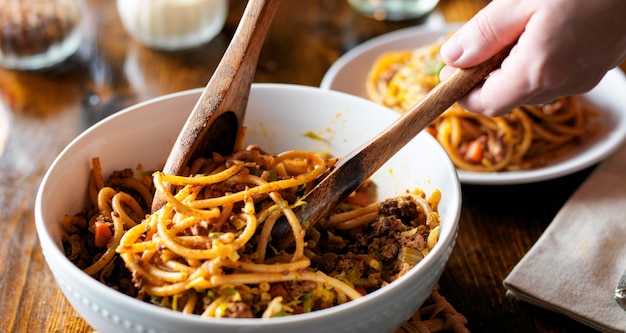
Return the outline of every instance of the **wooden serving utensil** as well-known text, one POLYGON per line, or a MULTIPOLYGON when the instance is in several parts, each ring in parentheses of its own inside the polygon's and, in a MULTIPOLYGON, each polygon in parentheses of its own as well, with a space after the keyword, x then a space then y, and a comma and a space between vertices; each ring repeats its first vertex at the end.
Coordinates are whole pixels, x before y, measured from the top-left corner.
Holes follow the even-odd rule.
MULTIPOLYGON (((180 175, 189 162, 201 156, 209 156, 213 151, 225 155, 232 153, 238 132, 243 124, 249 95, 259 56, 266 35, 280 3, 280 0, 249 0, 237 29, 225 53, 178 136, 166 161, 163 172, 174 175, 180 175)), ((157 210, 165 203, 157 191, 152 203, 152 212, 157 210)))
MULTIPOLYGON (((501 64, 510 51, 508 47, 484 62, 474 67, 465 69, 458 69, 446 80, 440 83, 419 102, 378 135, 340 160, 317 184, 313 189, 300 199, 306 203, 295 208, 294 212, 301 222, 307 221, 310 228, 322 218, 328 215, 332 209, 354 191, 362 182, 366 180, 413 138, 459 99, 464 96, 501 64)), ((285 218, 281 218, 276 223, 272 231, 272 243, 282 249, 287 248, 294 240, 292 231, 285 218)))

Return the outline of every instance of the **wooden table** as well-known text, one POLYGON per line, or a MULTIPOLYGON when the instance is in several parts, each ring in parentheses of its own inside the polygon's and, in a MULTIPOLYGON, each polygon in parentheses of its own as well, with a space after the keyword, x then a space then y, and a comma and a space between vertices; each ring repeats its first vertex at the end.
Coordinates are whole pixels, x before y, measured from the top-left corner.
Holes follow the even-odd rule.
MULTIPOLYGON (((8 122, 9 129, 6 141, 0 133, 0 293, 0 332, 88 332, 93 331, 74 311, 61 293, 44 261, 35 228, 33 211, 36 191, 44 173, 60 150, 82 131, 104 117, 134 103, 167 93, 204 86, 227 46, 245 6, 245 0, 231 0, 228 21, 222 33, 205 46, 184 52, 157 52, 144 47, 129 37, 120 24, 114 0, 85 0, 85 36, 79 52, 57 68, 36 72, 22 72, 0 69, 0 122, 8 122)), ((463 207, 457 244, 440 281, 440 291, 458 311, 467 317, 471 331, 518 332, 582 332, 591 330, 570 319, 506 297, 502 281, 538 238, 566 200, 590 172, 586 170, 563 178, 527 185, 494 187, 484 186, 463 186, 463 207)), ((349 49, 368 39, 393 30, 414 25, 420 22, 378 22, 358 15, 342 0, 284 0, 281 5, 262 51, 255 81, 300 84, 317 86, 330 65, 349 49)), ((437 11, 450 21, 465 21, 486 4, 488 0, 442 0, 437 11)))

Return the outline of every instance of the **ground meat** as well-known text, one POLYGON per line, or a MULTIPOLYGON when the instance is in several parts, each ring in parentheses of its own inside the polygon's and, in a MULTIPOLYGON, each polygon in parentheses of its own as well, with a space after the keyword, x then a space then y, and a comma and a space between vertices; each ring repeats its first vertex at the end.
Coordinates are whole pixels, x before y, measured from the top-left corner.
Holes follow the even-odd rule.
POLYGON ((206 187, 204 197, 214 197, 222 194, 220 193, 234 193, 245 190, 248 185, 243 183, 223 182, 219 182, 221 183, 216 183, 206 187))
POLYGON ((190 230, 190 234, 193 235, 205 235, 209 233, 212 229, 210 225, 209 225, 207 221, 203 221, 198 224, 193 226, 190 230))
POLYGON ((409 197, 399 197, 391 199, 387 199, 383 201, 379 204, 379 213, 381 216, 392 217, 392 216, 401 219, 404 223, 408 225, 412 224, 411 221, 420 215, 417 207, 414 203, 410 201, 409 197))
POLYGON ((352 253, 353 252, 348 252, 348 253, 340 257, 337 262, 336 269, 342 271, 346 271, 351 269, 359 273, 359 275, 366 271, 368 266, 367 262, 364 262, 363 258, 359 258, 352 253))
POLYGON ((249 306, 245 303, 243 302, 237 302, 233 303, 230 303, 227 309, 227 312, 226 317, 235 318, 253 318, 253 315, 251 311, 249 306))
POLYGON ((407 230, 408 228, 403 222, 402 220, 395 216, 389 216, 381 215, 376 222, 372 223, 372 232, 370 233, 370 237, 377 237, 385 235, 393 235, 407 230))
POLYGON ((320 230, 319 233, 327 237, 316 237, 315 242, 325 249, 325 253, 312 258, 313 265, 327 274, 344 274, 350 279, 357 279, 370 282, 378 279, 379 283, 390 282, 411 268, 410 264, 398 262, 401 250, 405 248, 411 248, 421 252, 425 247, 429 228, 425 226, 425 217, 408 196, 385 200, 379 204, 379 218, 371 225, 347 231, 329 230, 320 230))
POLYGON ((132 169, 128 168, 126 169, 121 170, 117 171, 114 171, 110 176, 108 180, 108 184, 111 186, 117 186, 121 184, 121 180, 127 178, 132 178, 134 177, 134 173, 132 169))
POLYGON ((425 239, 423 235, 419 233, 415 233, 413 236, 409 236, 400 238, 399 240, 401 245, 419 250, 422 250, 426 248, 426 243, 425 239))
POLYGON ((290 281, 285 283, 285 287, 291 299, 295 299, 301 297, 305 293, 313 291, 317 288, 317 283, 312 281, 290 281))
POLYGON ((236 160, 246 161, 253 162, 257 165, 262 169, 268 169, 272 162, 273 162, 273 158, 268 157, 266 153, 265 153, 257 146, 249 146, 246 150, 234 152, 234 156, 236 160))

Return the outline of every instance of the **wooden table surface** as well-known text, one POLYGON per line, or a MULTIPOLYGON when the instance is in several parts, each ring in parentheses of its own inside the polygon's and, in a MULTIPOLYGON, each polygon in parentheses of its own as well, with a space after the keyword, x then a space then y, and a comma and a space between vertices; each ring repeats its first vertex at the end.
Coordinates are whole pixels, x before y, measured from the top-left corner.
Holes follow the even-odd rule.
MULTIPOLYGON (((0 129, 9 127, 7 138, 0 132, 0 296, 0 332, 92 332, 91 328, 82 320, 65 299, 45 263, 36 233, 34 218, 35 193, 45 172, 57 154, 79 133, 102 118, 137 102, 168 93, 204 86, 227 46, 245 6, 245 0, 231 0, 228 20, 221 34, 205 46, 182 52, 161 52, 150 50, 129 37, 121 25, 114 0, 85 0, 84 38, 78 53, 56 68, 44 71, 24 72, 0 69, 0 129)), ((440 281, 440 292, 469 322, 467 327, 474 332, 580 332, 592 330, 565 317, 506 297, 502 281, 538 238, 566 200, 589 173, 589 169, 572 175, 534 184, 496 187, 484 186, 463 186, 463 205, 457 244, 440 281)), ((330 65, 349 49, 368 39, 396 29, 416 25, 420 22, 378 22, 355 13, 344 0, 284 0, 279 9, 261 53, 255 82, 275 82, 317 86, 330 65)), ((449 21, 466 21, 489 1, 485 0, 441 0, 436 12, 449 21)))

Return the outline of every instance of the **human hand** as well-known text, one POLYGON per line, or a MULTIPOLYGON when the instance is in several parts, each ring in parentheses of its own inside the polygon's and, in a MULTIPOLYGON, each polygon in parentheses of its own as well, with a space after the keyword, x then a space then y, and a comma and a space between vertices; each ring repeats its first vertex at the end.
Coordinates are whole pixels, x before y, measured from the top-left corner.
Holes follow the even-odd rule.
POLYGON ((441 48, 442 59, 447 65, 440 74, 442 80, 446 79, 455 67, 462 68, 472 67, 486 60, 507 46, 516 43, 499 69, 490 74, 483 84, 478 86, 458 102, 467 110, 492 116, 503 115, 515 107, 528 104, 540 104, 549 102, 559 97, 583 93, 594 87, 606 73, 626 59, 626 0, 597 0, 591 1, 577 0, 493 0, 455 33, 441 48))

